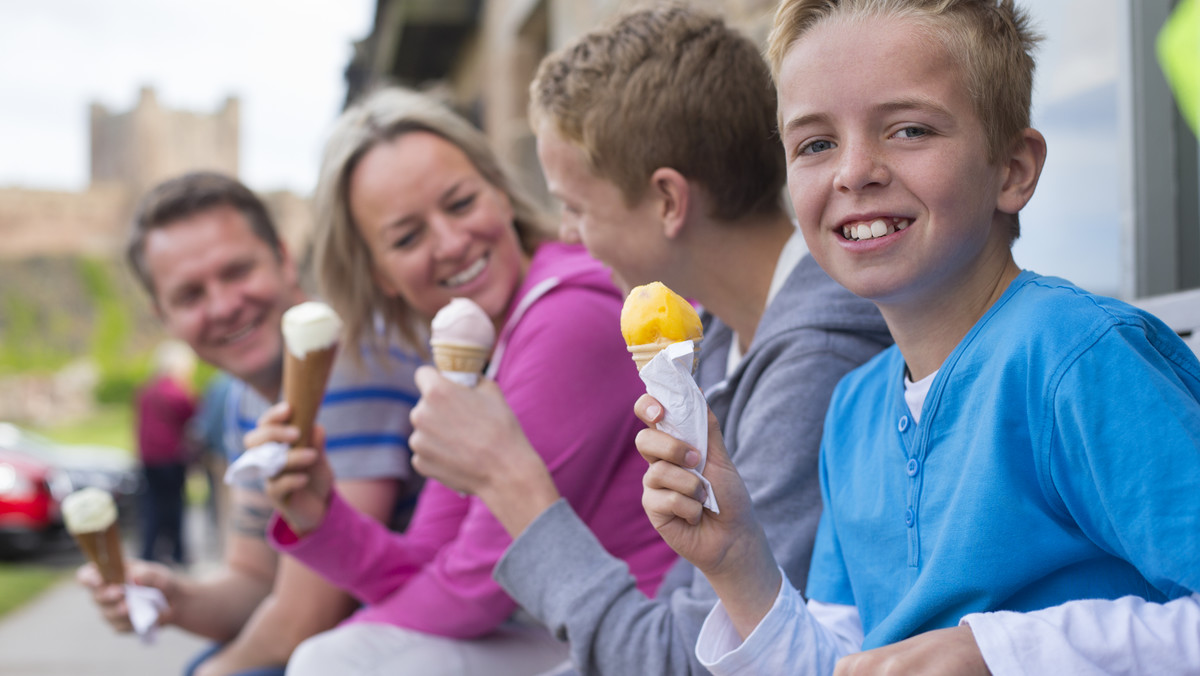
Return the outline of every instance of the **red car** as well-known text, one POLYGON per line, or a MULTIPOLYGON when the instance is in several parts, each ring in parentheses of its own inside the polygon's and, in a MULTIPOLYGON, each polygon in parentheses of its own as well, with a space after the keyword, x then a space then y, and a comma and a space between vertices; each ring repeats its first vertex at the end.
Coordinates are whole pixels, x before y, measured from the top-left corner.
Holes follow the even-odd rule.
POLYGON ((60 481, 58 470, 46 462, 24 454, 0 449, 0 554, 23 554, 35 551, 45 538, 61 526, 61 517, 58 499, 50 487, 60 481))

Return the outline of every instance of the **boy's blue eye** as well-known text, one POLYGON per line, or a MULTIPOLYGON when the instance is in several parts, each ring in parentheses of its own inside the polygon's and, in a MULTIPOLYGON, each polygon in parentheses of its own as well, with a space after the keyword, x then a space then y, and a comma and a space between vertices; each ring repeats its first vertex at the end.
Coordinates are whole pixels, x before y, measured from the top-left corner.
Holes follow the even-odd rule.
POLYGON ((799 150, 799 154, 814 154, 823 152, 833 149, 834 145, 831 141, 825 140, 816 140, 809 143, 802 145, 799 150))
POLYGON ((910 126, 902 129, 897 132, 896 135, 902 138, 916 138, 927 135, 929 134, 929 130, 923 127, 915 126, 910 126))

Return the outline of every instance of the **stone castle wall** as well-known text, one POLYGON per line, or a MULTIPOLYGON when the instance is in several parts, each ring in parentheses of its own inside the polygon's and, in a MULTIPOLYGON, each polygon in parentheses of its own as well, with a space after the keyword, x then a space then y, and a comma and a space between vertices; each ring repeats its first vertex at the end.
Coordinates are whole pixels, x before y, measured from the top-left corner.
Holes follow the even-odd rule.
POLYGON ((83 255, 104 256, 119 251, 124 239, 128 214, 131 208, 131 192, 121 184, 93 184, 87 191, 78 193, 17 188, 0 188, 0 259, 22 259, 39 256, 83 255))
POLYGON ((153 89, 143 89, 136 107, 125 113, 112 113, 98 103, 90 107, 91 157, 91 177, 93 182, 118 182, 129 186, 138 194, 162 180, 189 170, 202 169, 214 170, 237 176, 239 161, 239 101, 235 98, 227 99, 219 110, 211 114, 166 109, 160 105, 153 89))
MULTIPOLYGON (((89 119, 90 143, 90 185, 84 192, 72 192, 0 187, 0 260, 19 260, 42 256, 121 256, 137 197, 159 181, 195 169, 213 170, 237 176, 239 167, 239 126, 240 104, 236 98, 228 98, 213 114, 174 110, 162 107, 152 89, 143 89, 135 107, 125 112, 113 112, 99 104, 91 105, 89 119)), ((261 195, 275 217, 282 236, 298 259, 303 257, 311 237, 312 219, 307 200, 291 193, 279 192, 261 195)))

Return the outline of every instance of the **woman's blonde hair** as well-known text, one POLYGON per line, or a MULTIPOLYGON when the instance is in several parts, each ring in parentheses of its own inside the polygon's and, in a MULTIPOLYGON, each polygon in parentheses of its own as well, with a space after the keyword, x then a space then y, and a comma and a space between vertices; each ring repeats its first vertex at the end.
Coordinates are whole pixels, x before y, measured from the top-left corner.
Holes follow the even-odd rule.
POLYGON ((347 344, 355 346, 380 334, 376 322, 382 322, 385 335, 395 332, 418 351, 424 352, 422 324, 402 298, 386 296, 374 281, 372 256, 354 223, 349 204, 349 180, 359 161, 373 148, 410 132, 427 132, 438 136, 458 147, 487 182, 507 195, 514 211, 514 224, 522 249, 530 255, 549 233, 541 213, 510 177, 492 151, 483 133, 431 96, 392 86, 373 92, 341 114, 325 146, 315 198, 317 217, 314 251, 314 261, 321 293, 344 320, 347 344))

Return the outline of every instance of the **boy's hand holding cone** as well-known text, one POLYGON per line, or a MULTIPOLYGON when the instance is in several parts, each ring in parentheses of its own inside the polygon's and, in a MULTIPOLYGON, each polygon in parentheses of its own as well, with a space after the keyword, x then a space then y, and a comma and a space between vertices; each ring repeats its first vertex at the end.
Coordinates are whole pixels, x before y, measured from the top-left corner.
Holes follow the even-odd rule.
POLYGON ((706 490, 704 506, 715 513, 720 513, 710 482, 703 475, 707 450, 707 403, 693 377, 698 362, 699 346, 703 334, 702 324, 697 312, 688 301, 661 283, 653 282, 632 289, 625 300, 620 317, 621 331, 649 395, 662 405, 664 413, 656 428, 692 446, 700 456, 700 463, 690 471, 700 478, 706 490))

